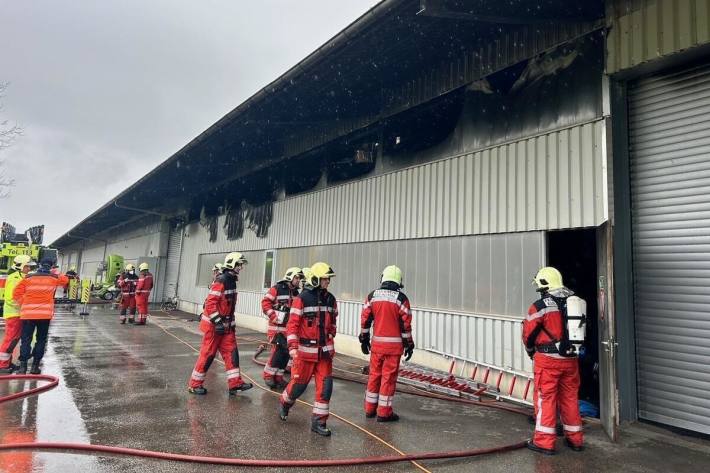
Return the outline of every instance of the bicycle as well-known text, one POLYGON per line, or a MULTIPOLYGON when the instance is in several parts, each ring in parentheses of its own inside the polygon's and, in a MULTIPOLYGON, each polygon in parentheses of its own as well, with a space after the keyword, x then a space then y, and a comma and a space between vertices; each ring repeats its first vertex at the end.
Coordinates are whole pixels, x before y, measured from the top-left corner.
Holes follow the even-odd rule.
POLYGON ((171 298, 165 298, 161 304, 160 310, 163 312, 168 313, 172 311, 177 310, 179 305, 179 297, 175 296, 171 298))

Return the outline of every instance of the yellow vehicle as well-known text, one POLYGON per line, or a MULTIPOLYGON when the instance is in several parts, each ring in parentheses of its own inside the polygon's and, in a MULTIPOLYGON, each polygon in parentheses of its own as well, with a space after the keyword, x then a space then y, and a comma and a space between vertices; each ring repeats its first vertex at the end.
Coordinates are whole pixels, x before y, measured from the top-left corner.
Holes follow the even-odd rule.
POLYGON ((13 263, 14 258, 19 255, 29 255, 33 260, 38 261, 42 258, 49 257, 56 260, 58 251, 41 245, 41 237, 38 243, 33 243, 23 234, 14 234, 14 228, 3 222, 2 230, 0 233, 0 314, 2 314, 2 307, 4 303, 5 284, 8 273, 13 263))

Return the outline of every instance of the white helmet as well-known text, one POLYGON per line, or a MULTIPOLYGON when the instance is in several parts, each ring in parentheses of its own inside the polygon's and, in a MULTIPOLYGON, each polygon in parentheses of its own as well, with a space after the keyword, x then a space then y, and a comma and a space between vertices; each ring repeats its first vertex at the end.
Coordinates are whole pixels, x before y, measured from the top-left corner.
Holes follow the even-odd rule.
POLYGON ((232 270, 239 266, 247 264, 248 262, 241 252, 231 252, 225 257, 224 264, 224 268, 232 270))

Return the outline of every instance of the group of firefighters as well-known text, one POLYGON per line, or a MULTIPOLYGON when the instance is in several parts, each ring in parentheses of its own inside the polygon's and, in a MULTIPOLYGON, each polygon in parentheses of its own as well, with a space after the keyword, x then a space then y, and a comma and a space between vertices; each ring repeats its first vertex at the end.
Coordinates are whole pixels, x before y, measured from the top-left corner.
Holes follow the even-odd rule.
POLYGON ((140 264, 138 268, 140 274, 136 274, 135 265, 131 263, 126 265, 124 271, 117 276, 116 285, 121 290, 120 301, 120 323, 125 325, 127 320, 129 324, 145 325, 148 318, 149 299, 150 293, 153 288, 153 276, 149 269, 149 265, 145 262, 140 264), (136 309, 138 313, 138 320, 135 321, 136 309))
MULTIPOLYGON (((311 379, 315 378, 316 391, 312 414, 311 430, 322 436, 330 436, 331 432, 326 425, 333 388, 333 359, 335 355, 334 340, 337 333, 338 308, 336 298, 327 290, 335 273, 328 263, 318 262, 307 268, 292 267, 287 269, 283 278, 267 291, 262 301, 262 310, 268 319, 267 335, 271 346, 271 353, 263 371, 263 378, 266 385, 273 389, 283 389, 280 399, 278 414, 286 422, 291 407, 306 389, 311 379), (291 361, 290 381, 286 384, 283 374, 291 361)), ((402 271, 397 266, 388 266, 382 273, 381 286, 368 295, 362 312, 360 341, 362 353, 372 355, 364 407, 366 418, 376 417, 379 422, 397 421, 399 417, 391 410, 402 353, 410 360, 414 347, 411 329, 411 313, 408 299, 402 291, 403 285, 402 271)), ((234 252, 227 255, 223 264, 214 266, 215 277, 209 289, 200 323, 200 329, 204 334, 199 355, 188 384, 188 391, 199 396, 208 393, 203 382, 218 350, 224 360, 230 396, 252 388, 252 384, 242 380, 239 364, 239 355, 235 332, 236 286, 239 274, 247 261, 241 253, 234 252)))
MULTIPOLYGON (((262 301, 262 311, 268 319, 268 337, 272 351, 263 371, 264 383, 272 389, 282 389, 277 415, 286 422, 290 409, 314 377, 316 389, 310 430, 322 436, 330 436, 331 432, 326 425, 333 388, 334 341, 337 331, 338 308, 336 298, 328 289, 335 272, 328 263, 318 262, 307 268, 289 267, 283 278, 267 291, 262 301), (289 362, 291 375, 288 384, 283 378, 289 362)), ((564 286, 559 270, 544 266, 533 280, 541 297, 531 305, 523 323, 522 338, 527 352, 534 361, 534 386, 535 434, 528 444, 530 449, 543 454, 554 454, 558 419, 561 419, 566 445, 574 451, 583 450, 583 434, 578 402, 580 381, 576 345, 583 340, 584 315, 574 307, 585 303, 564 286)), ((392 409, 401 356, 408 361, 413 355, 412 317, 409 300, 402 290, 404 286, 402 270, 394 265, 384 268, 380 280, 380 287, 369 293, 362 308, 359 340, 363 354, 370 355, 369 377, 364 400, 364 415, 380 422, 398 421, 399 417, 392 409)), ((39 375, 50 323, 54 310, 54 295, 57 287, 67 287, 69 276, 52 272, 53 260, 41 260, 38 268, 29 256, 15 257, 5 290, 5 335, 0 348, 0 373, 26 373, 29 358, 33 360, 30 373, 39 375), (21 339, 19 365, 12 364, 12 353, 21 339)), ((213 268, 214 278, 205 301, 200 323, 203 338, 199 355, 188 384, 189 393, 206 395, 205 377, 218 351, 224 361, 230 396, 253 387, 241 377, 235 318, 238 278, 247 261, 241 253, 233 252, 213 268)), ((146 263, 139 265, 140 274, 136 275, 134 266, 129 263, 117 281, 122 293, 120 323, 133 322, 138 308, 138 324, 145 324, 148 316, 148 298, 153 285, 153 277, 146 263)))
MULTIPOLYGON (((338 308, 336 298, 328 289, 335 272, 328 263, 318 262, 307 268, 290 267, 286 271, 283 278, 267 291, 261 303, 263 313, 268 319, 267 334, 272 350, 262 373, 265 384, 273 389, 282 389, 277 415, 286 422, 291 407, 306 389, 311 379, 315 378, 315 392, 310 429, 321 436, 330 436, 331 432, 326 425, 333 388, 333 362, 337 329, 338 308), (291 375, 288 382, 283 378, 289 362, 291 375)), ((576 452, 583 449, 582 423, 578 408, 579 373, 576 350, 569 337, 567 307, 574 293, 563 285, 561 274, 554 267, 540 269, 534 280, 541 297, 531 305, 523 325, 523 343, 534 364, 534 404, 536 425, 534 437, 528 442, 528 449, 545 454, 554 454, 558 416, 562 421, 566 445, 576 452)), ((361 314, 359 340, 363 354, 370 355, 369 375, 364 402, 364 417, 376 418, 379 423, 400 420, 392 407, 401 357, 408 361, 413 355, 412 317, 409 300, 402 290, 404 286, 402 270, 392 264, 383 269, 379 287, 367 295, 361 314)), ((199 356, 187 385, 190 393, 201 395, 208 393, 203 382, 218 350, 224 360, 230 396, 252 388, 252 384, 244 381, 240 373, 238 348, 235 332, 236 287, 239 274, 247 261, 240 252, 227 254, 223 264, 213 267, 215 277, 209 289, 200 323, 200 329, 204 334, 199 356)))

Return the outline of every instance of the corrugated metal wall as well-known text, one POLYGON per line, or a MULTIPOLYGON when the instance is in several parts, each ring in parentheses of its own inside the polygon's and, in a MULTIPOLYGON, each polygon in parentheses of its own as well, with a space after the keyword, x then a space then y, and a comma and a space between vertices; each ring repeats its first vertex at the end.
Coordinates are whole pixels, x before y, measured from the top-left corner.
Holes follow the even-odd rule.
POLYGON ((607 15, 607 22, 610 27, 607 39, 607 58, 606 67, 609 74, 615 73, 673 53, 710 42, 710 0, 616 0, 608 2, 607 15))
POLYGON ((603 121, 599 120, 477 151, 297 196, 274 204, 273 222, 266 238, 258 239, 251 230, 246 230, 242 239, 228 242, 221 226, 225 219, 221 218, 217 241, 210 244, 206 233, 195 223, 188 227, 185 242, 199 253, 325 245, 342 243, 514 232, 598 226, 607 219, 604 180, 606 169, 602 153, 602 137, 603 121))
MULTIPOLYGON (((413 306, 458 311, 521 317, 536 294, 530 281, 544 261, 544 232, 524 232, 518 233, 344 244, 279 250, 276 255, 276 270, 279 278, 289 266, 304 266, 320 260, 328 262, 338 274, 331 285, 331 290, 339 300, 362 301, 368 293, 378 286, 381 270, 388 264, 398 264, 405 274, 405 290, 413 306)), ((243 289, 256 289, 241 284, 243 289)), ((257 268, 247 267, 249 272, 257 268)))

